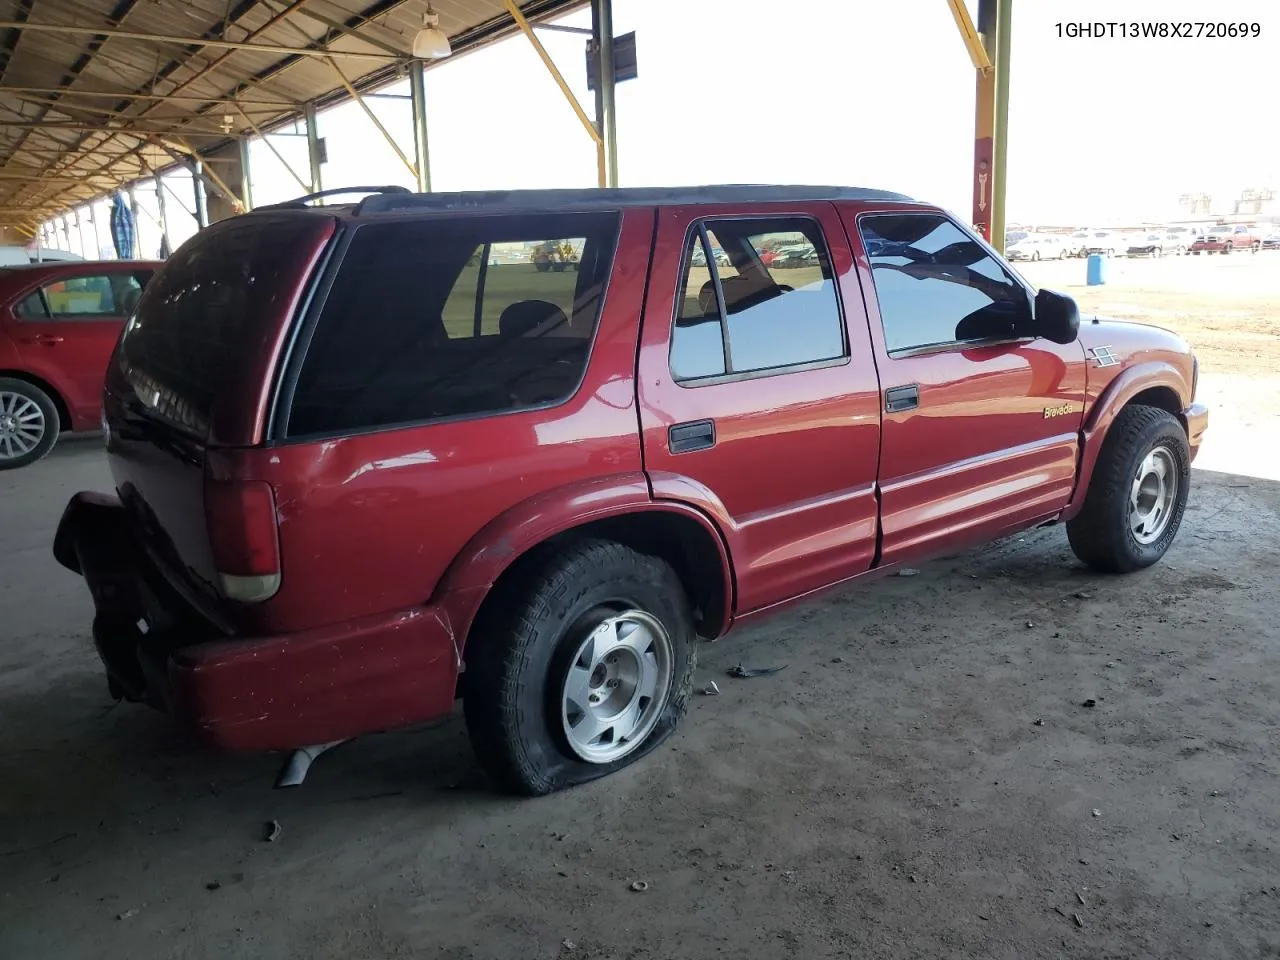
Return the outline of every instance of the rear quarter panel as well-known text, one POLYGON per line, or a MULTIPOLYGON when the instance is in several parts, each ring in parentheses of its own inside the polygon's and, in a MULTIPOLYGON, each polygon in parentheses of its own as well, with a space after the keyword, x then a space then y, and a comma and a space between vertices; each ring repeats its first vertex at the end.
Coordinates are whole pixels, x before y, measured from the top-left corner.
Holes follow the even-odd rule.
POLYGON ((634 382, 639 306, 643 299, 653 222, 653 210, 636 208, 623 214, 617 254, 583 383, 569 400, 556 407, 399 428, 339 439, 282 444, 244 451, 210 450, 206 466, 211 477, 252 477, 269 481, 275 490, 283 571, 281 588, 275 598, 242 614, 254 630, 295 630, 426 603, 459 552, 485 525, 522 502, 587 479, 617 478, 618 485, 644 493, 634 382))

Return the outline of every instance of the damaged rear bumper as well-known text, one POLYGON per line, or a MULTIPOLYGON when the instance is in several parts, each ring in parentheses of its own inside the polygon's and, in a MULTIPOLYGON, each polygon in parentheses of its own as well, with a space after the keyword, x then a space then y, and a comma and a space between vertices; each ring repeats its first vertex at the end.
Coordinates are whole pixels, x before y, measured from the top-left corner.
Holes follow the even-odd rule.
POLYGON ((434 606, 424 606, 301 631, 257 636, 228 635, 200 614, 168 583, 135 535, 125 510, 116 497, 80 492, 68 503, 54 539, 54 558, 87 581, 95 606, 93 638, 113 696, 150 704, 194 729, 203 741, 218 747, 237 750, 293 749, 434 719, 453 710, 458 671, 453 635, 444 613, 434 606))

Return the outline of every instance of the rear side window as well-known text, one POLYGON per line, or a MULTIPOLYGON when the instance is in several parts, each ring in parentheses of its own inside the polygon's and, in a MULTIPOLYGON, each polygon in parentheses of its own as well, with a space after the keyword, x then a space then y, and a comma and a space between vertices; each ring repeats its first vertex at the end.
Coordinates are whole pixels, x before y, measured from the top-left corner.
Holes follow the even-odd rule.
POLYGON ((827 249, 817 223, 807 218, 712 220, 700 223, 687 244, 670 355, 670 368, 676 381, 690 381, 733 374, 777 370, 846 356, 845 338, 827 249))
POLYGON ((1013 336, 1030 314, 1029 294, 989 252, 944 216, 933 214, 864 215, 857 221, 871 265, 887 350, 891 353, 1013 336))
POLYGON ((392 426, 513 411, 564 402, 582 380, 612 262, 618 226, 616 213, 567 215, 521 215, 432 219, 362 225, 354 235, 318 318, 294 388, 287 429, 289 437, 347 434, 392 426))
POLYGON ((19 303, 15 311, 20 318, 34 320, 90 320, 131 316, 138 303, 143 289, 152 274, 150 270, 140 270, 132 272, 116 271, 104 274, 89 274, 64 278, 46 284, 19 303))
POLYGON ((314 247, 332 230, 332 220, 314 216, 257 214, 226 220, 196 235, 175 252, 147 286, 123 335, 118 354, 119 372, 145 406, 161 418, 202 436, 207 430, 213 407, 220 393, 243 388, 237 381, 246 361, 261 347, 261 337, 274 334, 282 310, 291 302, 314 247))

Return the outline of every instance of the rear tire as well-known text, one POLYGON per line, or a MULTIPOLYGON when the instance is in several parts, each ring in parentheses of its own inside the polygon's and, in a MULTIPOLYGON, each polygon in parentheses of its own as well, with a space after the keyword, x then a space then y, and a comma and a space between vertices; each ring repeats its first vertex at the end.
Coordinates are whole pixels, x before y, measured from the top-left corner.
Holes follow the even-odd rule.
POLYGON ((609 541, 586 540, 561 549, 543 549, 526 558, 480 614, 468 645, 463 689, 464 711, 469 735, 479 762, 503 790, 526 795, 542 795, 603 777, 644 757, 671 735, 687 708, 696 664, 696 634, 688 601, 678 576, 666 562, 609 541))
POLYGON ((51 397, 40 388, 23 380, 0 376, 0 470, 14 469, 30 465, 48 454, 57 441, 60 425, 58 410, 51 397))
POLYGON ((1073 552, 1083 563, 1100 572, 1126 573, 1152 565, 1163 557, 1178 532, 1189 493, 1190 455, 1186 434, 1176 417, 1160 408, 1132 404, 1122 410, 1108 431, 1092 475, 1082 510, 1067 523, 1067 534, 1073 552))

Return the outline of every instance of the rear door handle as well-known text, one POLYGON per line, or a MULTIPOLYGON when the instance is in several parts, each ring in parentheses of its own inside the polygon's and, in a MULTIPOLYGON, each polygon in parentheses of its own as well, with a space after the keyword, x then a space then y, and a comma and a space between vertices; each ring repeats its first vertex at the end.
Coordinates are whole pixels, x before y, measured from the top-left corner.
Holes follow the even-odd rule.
POLYGON ((19 338, 22 342, 31 344, 54 345, 64 342, 64 337, 56 334, 48 334, 42 333, 19 338))
POLYGON ((919 387, 915 384, 911 384, 889 388, 885 392, 885 406, 886 412, 899 412, 917 408, 919 404, 919 387))
POLYGON ((708 449, 714 446, 716 441, 714 422, 710 420, 704 420, 672 425, 668 432, 669 453, 676 454, 708 449))

